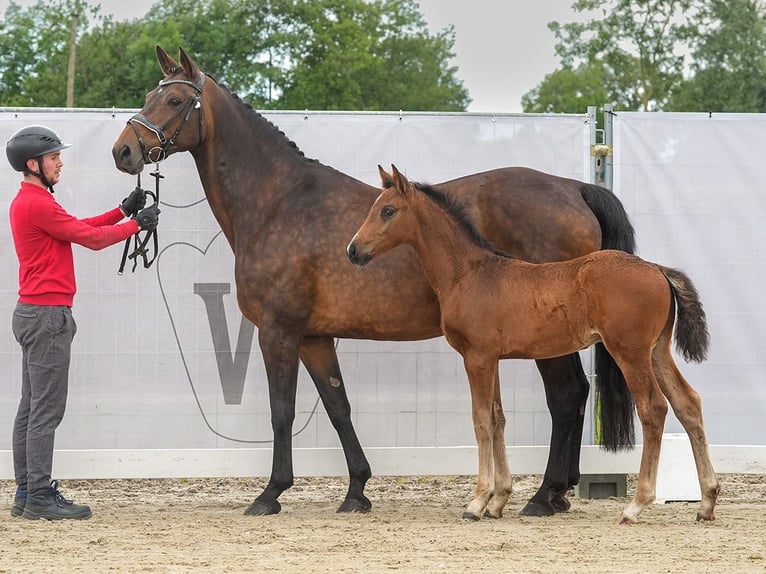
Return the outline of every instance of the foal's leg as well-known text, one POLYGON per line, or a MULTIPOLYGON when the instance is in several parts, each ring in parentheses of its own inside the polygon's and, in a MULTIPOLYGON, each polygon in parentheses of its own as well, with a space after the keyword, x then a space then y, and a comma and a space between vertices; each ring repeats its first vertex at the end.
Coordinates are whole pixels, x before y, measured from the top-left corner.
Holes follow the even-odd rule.
POLYGON ((368 512, 371 508, 371 503, 364 493, 365 484, 371 475, 371 470, 355 431, 351 419, 351 410, 339 366, 333 339, 328 337, 304 338, 300 351, 300 358, 313 380, 332 424, 336 430, 342 445, 349 472, 349 488, 344 501, 337 512, 368 512))
POLYGON ((494 430, 493 437, 494 473, 494 493, 487 506, 484 516, 492 518, 498 518, 502 517, 503 510, 512 492, 512 476, 509 467, 505 441, 505 433, 506 419, 502 405, 498 365, 495 372, 493 415, 494 430))
POLYGON ((463 355, 465 367, 469 382, 472 400, 472 415, 475 434, 478 446, 478 453, 479 465, 475 496, 467 506, 463 514, 463 519, 479 520, 494 491, 493 439, 494 431, 494 420, 493 411, 498 362, 497 358, 489 359, 478 354, 469 352, 463 355))
POLYGON ((549 455, 543 481, 538 490, 520 512, 522 516, 545 516, 568 510, 571 505, 565 495, 570 487, 578 483, 580 476, 579 467, 583 425, 589 387, 578 352, 567 356, 535 361, 543 380, 548 408, 551 415, 552 426, 549 455))
POLYGON ((656 482, 662 435, 668 408, 665 398, 658 385, 653 372, 648 350, 640 353, 632 353, 632 358, 625 360, 613 354, 625 376, 626 382, 633 396, 643 432, 643 446, 636 491, 634 498, 618 520, 619 524, 631 524, 636 522, 640 513, 655 500, 656 492, 656 482), (641 355, 637 360, 634 355, 641 355))
POLYGON ((677 368, 670 351, 670 339, 659 342, 653 354, 653 364, 661 389, 670 402, 676 416, 686 431, 690 441, 695 461, 701 493, 701 503, 696 520, 715 520, 714 509, 720 488, 710 457, 704 426, 700 396, 689 384, 677 368))

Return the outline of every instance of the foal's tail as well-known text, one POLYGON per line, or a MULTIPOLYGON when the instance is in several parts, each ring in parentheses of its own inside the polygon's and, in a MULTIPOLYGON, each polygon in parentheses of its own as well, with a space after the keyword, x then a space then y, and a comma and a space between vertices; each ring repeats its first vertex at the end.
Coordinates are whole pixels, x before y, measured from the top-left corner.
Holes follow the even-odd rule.
POLYGON ((697 291, 690 278, 680 270, 659 266, 671 286, 676 301, 677 315, 675 333, 676 348, 683 356, 686 361, 701 362, 706 359, 709 345, 709 335, 705 313, 697 291))
MULTIPOLYGON (((634 402, 621 371, 602 343, 595 345, 595 363, 600 431, 599 444, 608 451, 616 451, 632 448, 635 443, 634 420, 634 402)), ((601 248, 621 250, 632 254, 635 253, 635 231, 620 200, 608 189, 597 185, 584 183, 580 190, 583 198, 599 222, 602 234, 601 248)))

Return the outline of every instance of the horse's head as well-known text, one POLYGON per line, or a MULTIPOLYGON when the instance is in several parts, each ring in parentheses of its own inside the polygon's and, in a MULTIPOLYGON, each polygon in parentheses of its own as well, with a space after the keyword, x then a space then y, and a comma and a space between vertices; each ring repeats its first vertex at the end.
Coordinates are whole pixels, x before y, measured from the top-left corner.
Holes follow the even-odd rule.
POLYGON ((388 174, 382 167, 378 166, 383 189, 371 208, 365 220, 350 242, 347 247, 347 254, 351 262, 357 265, 365 265, 373 258, 407 241, 413 225, 409 204, 415 191, 410 181, 392 164, 392 173, 388 174))
POLYGON ((157 56, 160 67, 165 76, 154 90, 148 93, 143 109, 131 118, 114 144, 112 151, 116 167, 122 171, 133 174, 140 172, 145 164, 164 160, 169 154, 192 149, 201 143, 203 136, 203 121, 201 105, 202 93, 206 78, 195 63, 180 48, 180 65, 157 45, 157 56))

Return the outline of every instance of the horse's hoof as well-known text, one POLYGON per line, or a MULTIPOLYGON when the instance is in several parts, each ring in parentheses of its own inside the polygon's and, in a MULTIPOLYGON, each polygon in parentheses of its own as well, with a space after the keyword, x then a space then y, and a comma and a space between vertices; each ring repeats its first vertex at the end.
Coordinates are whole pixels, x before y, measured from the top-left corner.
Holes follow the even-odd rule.
POLYGON ((636 522, 636 521, 624 515, 621 515, 617 522, 620 525, 624 525, 631 526, 637 523, 636 522))
POLYGON ((351 498, 347 497, 336 512, 339 513, 349 513, 351 512, 366 513, 370 512, 372 506, 370 501, 367 497, 362 495, 360 498, 351 498))
POLYGON ((551 499, 550 503, 553 508, 555 512, 566 512, 570 509, 571 505, 569 500, 566 496, 562 495, 560 496, 555 496, 551 499))
POLYGON ((544 505, 530 500, 522 509, 519 513, 522 516, 531 516, 536 517, 551 516, 557 512, 556 508, 551 504, 544 505))
POLYGON ((256 499, 246 510, 244 514, 247 515, 252 515, 263 516, 277 514, 281 511, 281 504, 276 500, 269 503, 256 499))
POLYGON ((466 520, 475 521, 479 521, 480 517, 475 514, 471 512, 464 512, 462 516, 463 519, 466 520))
POLYGON ((696 521, 713 521, 715 520, 715 516, 711 513, 710 515, 706 515, 699 512, 698 512, 696 517, 696 521))
POLYGON ((484 518, 497 519, 499 519, 503 516, 501 515, 495 515, 491 514, 489 510, 485 510, 485 511, 483 515, 484 518))

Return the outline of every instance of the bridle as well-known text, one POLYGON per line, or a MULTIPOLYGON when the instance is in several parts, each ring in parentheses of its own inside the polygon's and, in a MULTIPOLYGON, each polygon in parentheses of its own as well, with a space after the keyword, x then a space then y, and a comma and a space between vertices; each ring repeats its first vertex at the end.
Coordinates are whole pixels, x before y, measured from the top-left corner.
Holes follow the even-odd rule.
MULTIPOLYGON (((145 190, 146 194, 153 198, 155 205, 159 206, 160 198, 159 182, 164 176, 160 175, 159 164, 167 157, 169 148, 174 144, 183 127, 190 117, 193 110, 199 110, 201 105, 200 100, 206 77, 200 71, 200 78, 199 83, 178 79, 163 80, 158 83, 159 87, 175 84, 184 84, 193 87, 195 91, 185 104, 166 120, 162 126, 157 125, 139 113, 132 116, 127 122, 133 130, 141 149, 142 157, 145 163, 156 163, 155 170, 149 174, 156 179, 155 192, 145 190), (158 146, 148 148, 137 125, 141 126, 155 134, 159 142, 158 146), (171 137, 167 138, 165 131, 175 120, 182 116, 182 120, 171 137)), ((158 240, 156 228, 146 233, 143 239, 139 238, 140 233, 133 236, 134 246, 133 252, 129 254, 131 238, 126 239, 121 262, 117 274, 122 276, 127 259, 133 259, 133 273, 136 268, 139 256, 143 259, 143 268, 149 268, 156 258, 158 253, 158 240), (148 244, 153 239, 154 255, 150 259, 148 244)), ((198 124, 199 134, 199 141, 202 141, 203 131, 202 113, 200 111, 198 124)), ((137 189, 141 188, 140 172, 137 176, 137 189)))
MULTIPOLYGON (((145 163, 159 163, 167 157, 169 148, 174 144, 183 127, 190 117, 193 110, 199 110, 201 105, 200 101, 203 88, 207 77, 201 71, 199 84, 188 80, 176 79, 161 80, 158 84, 159 88, 174 84, 184 84, 192 87, 195 91, 183 105, 160 126, 155 124, 140 113, 134 114, 127 122, 133 130, 141 149, 142 157, 145 163), (141 135, 138 125, 152 132, 159 141, 159 146, 148 148, 141 135), (179 116, 183 116, 183 120, 179 124, 172 136, 168 138, 164 132, 179 116), (156 150, 158 157, 151 157, 156 150)), ((198 125, 200 142, 202 140, 203 130, 202 114, 200 111, 198 125)))

